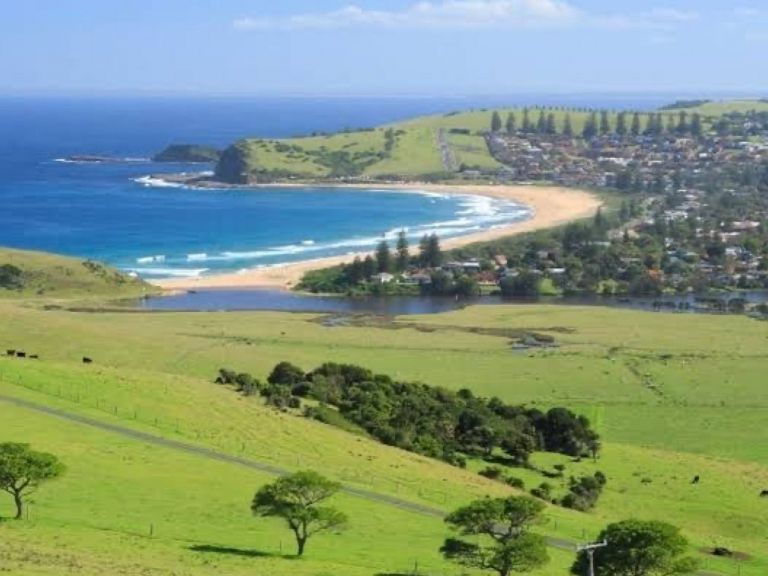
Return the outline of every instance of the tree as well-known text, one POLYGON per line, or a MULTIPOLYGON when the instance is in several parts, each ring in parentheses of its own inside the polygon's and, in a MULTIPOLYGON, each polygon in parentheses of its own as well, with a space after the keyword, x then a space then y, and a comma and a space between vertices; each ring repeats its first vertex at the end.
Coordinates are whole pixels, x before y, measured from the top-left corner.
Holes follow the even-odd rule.
POLYGON ((503 279, 500 283, 501 296, 515 298, 534 298, 540 295, 541 276, 531 271, 524 270, 513 276, 509 276, 503 279))
POLYGON ((556 135, 557 131, 555 117, 554 113, 549 113, 546 119, 545 132, 550 135, 556 135))
POLYGON ((638 136, 641 132, 641 128, 640 115, 636 111, 633 115, 630 129, 630 133, 634 136, 638 136))
POLYGON ((627 114, 623 111, 618 114, 617 119, 616 131, 617 135, 623 137, 627 135, 628 129, 626 119, 627 114))
POLYGON ((344 273, 348 283, 352 285, 356 285, 365 280, 365 272, 363 262, 359 256, 355 256, 352 263, 344 268, 344 273))
POLYGON ((435 233, 431 235, 424 235, 420 242, 420 254, 419 258, 420 262, 423 267, 436 268, 442 264, 442 252, 440 247, 439 238, 435 233))
POLYGON ((337 531, 342 530, 348 522, 347 516, 335 508, 318 505, 332 496, 342 488, 340 484, 327 479, 313 471, 302 471, 279 479, 273 483, 261 487, 254 496, 251 507, 253 514, 264 517, 276 517, 284 519, 296 538, 297 548, 297 556, 302 556, 308 539, 319 532, 332 530, 337 531))
POLYGON ((542 108, 539 115, 536 126, 536 132, 540 134, 546 133, 546 115, 544 110, 542 108))
POLYGON ((476 537, 470 542, 457 538, 447 538, 440 550, 445 558, 467 567, 496 572, 500 576, 507 576, 512 572, 527 572, 542 566, 549 561, 544 538, 529 532, 529 528, 539 520, 544 507, 542 502, 526 496, 512 496, 505 498, 489 498, 478 500, 456 510, 446 517, 446 522, 463 536, 476 537))
POLYGON ((396 260, 396 271, 401 272, 406 271, 410 263, 409 244, 405 230, 401 230, 398 234, 396 249, 397 253, 396 260))
POLYGON ((687 112, 681 111, 678 117, 678 122, 676 130, 679 135, 684 135, 688 133, 689 127, 687 121, 687 112))
POLYGON ((502 121, 500 116, 498 112, 494 111, 492 115, 491 122, 491 132, 500 132, 502 125, 502 121))
POLYGON ((567 137, 573 137, 573 129, 571 117, 570 113, 566 113, 564 120, 563 131, 563 135, 567 137))
MULTIPOLYGON (((687 546, 687 541, 680 533, 678 528, 664 522, 656 521, 627 520, 608 525, 600 534, 599 540, 605 540, 609 545, 594 552, 594 560, 600 574, 606 576, 667 576, 693 573, 697 568, 695 559, 683 556, 687 546)), ((588 559, 585 552, 581 552, 570 570, 574 574, 586 574, 588 559)))
POLYGON ((515 133, 516 129, 516 117, 514 112, 509 112, 506 122, 506 132, 511 135, 515 133))
POLYGON ((607 111, 603 110, 600 114, 599 131, 601 135, 606 135, 610 133, 610 127, 609 116, 607 111))
POLYGON ((593 220, 593 226, 597 231, 602 232, 606 231, 609 225, 605 217, 602 212, 602 207, 598 207, 598 209, 593 220))
POLYGON ((370 254, 365 257, 363 261, 362 266, 363 275, 366 280, 368 280, 377 273, 378 266, 376 261, 370 254))
POLYGON ((267 380, 271 384, 290 386, 297 384, 305 380, 305 375, 303 370, 297 366, 285 361, 279 363, 274 367, 267 380))
POLYGON ((649 114, 647 117, 646 128, 645 126, 644 134, 649 135, 656 135, 656 114, 649 114))
POLYGON ((699 113, 694 113, 691 119, 690 130, 691 134, 695 137, 700 137, 703 132, 702 122, 701 117, 699 113))
POLYGON ((376 251, 376 260, 378 273, 386 273, 392 271, 392 257, 389 245, 386 240, 382 240, 379 244, 376 251))
POLYGON ((534 127, 530 119, 530 113, 528 108, 523 108, 522 133, 529 134, 534 131, 534 127))
POLYGON ((588 140, 594 138, 598 133, 598 127, 597 112, 591 113, 584 126, 582 133, 583 138, 588 140))
POLYGON ((61 476, 65 470, 64 465, 52 454, 31 450, 28 444, 18 443, 2 443, 0 447, 0 489, 8 493, 13 497, 16 509, 15 519, 20 520, 23 515, 25 498, 36 491, 41 483, 61 476))

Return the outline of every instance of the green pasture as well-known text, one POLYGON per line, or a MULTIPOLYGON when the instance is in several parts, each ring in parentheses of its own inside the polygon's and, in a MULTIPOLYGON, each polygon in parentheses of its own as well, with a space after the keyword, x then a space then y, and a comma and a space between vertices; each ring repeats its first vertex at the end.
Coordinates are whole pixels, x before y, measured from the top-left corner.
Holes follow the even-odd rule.
MULTIPOLYGON (((309 370, 325 361, 354 362, 394 376, 539 406, 567 405, 589 416, 605 439, 604 452, 599 462, 571 462, 559 456, 539 454, 534 461, 543 468, 564 462, 567 476, 603 470, 610 482, 595 511, 583 514, 552 507, 542 532, 574 541, 593 537, 606 522, 632 516, 667 519, 682 527, 696 549, 723 545, 751 556, 741 563, 700 555, 709 570, 724 574, 762 575, 768 569, 766 503, 758 493, 768 485, 768 434, 764 425, 768 406, 765 388, 767 324, 739 316, 688 315, 560 306, 478 306, 447 314, 397 319, 355 318, 347 325, 325 325, 320 315, 276 313, 177 313, 73 312, 0 301, 0 351, 13 347, 41 355, 40 361, 0 359, 0 393, 291 470, 313 468, 348 485, 444 510, 485 494, 512 493, 510 488, 478 476, 479 462, 462 471, 289 413, 281 413, 211 382, 218 367, 227 367, 265 378, 274 363, 287 359, 309 370), (557 348, 513 350, 511 343, 524 332, 553 335, 557 348), (93 357, 94 365, 81 365, 81 356, 93 357), (700 485, 690 485, 692 475, 701 475, 700 485)), ((141 557, 205 573, 207 560, 236 574, 239 566, 262 570, 291 560, 197 553, 178 548, 181 528, 168 526, 166 537, 146 538, 142 527, 128 529, 107 491, 94 502, 111 513, 71 515, 62 502, 32 525, 1 527, 24 537, 9 539, 18 559, 33 550, 43 559, 62 553, 49 539, 63 526, 67 528, 57 543, 96 538, 98 546, 81 550, 73 557, 96 570, 114 542, 124 538, 128 549, 142 550, 141 557), (99 517, 116 523, 107 529, 97 523, 99 517)), ((438 518, 390 519, 379 516, 380 524, 424 530, 422 541, 401 531, 408 552, 394 553, 395 541, 372 556, 363 545, 364 533, 339 536, 348 555, 318 543, 305 564, 309 573, 371 573, 407 570, 413 550, 426 574, 458 573, 434 553, 445 530, 438 518)), ((32 441, 37 447, 66 455, 66 428, 77 434, 78 426, 2 404, 1 436, 32 441)), ((225 520, 210 520, 215 544, 226 548, 267 547, 247 513, 248 493, 265 478, 243 481, 254 473, 234 467, 222 491, 229 497, 246 491, 241 528, 226 530, 215 522, 229 522, 239 504, 231 501, 225 520)), ((122 439, 135 447, 122 451, 108 433, 83 428, 82 437, 94 438, 88 457, 104 463, 86 465, 113 474, 112 460, 136 450, 169 451, 122 439)), ((146 525, 154 515, 151 494, 135 498, 147 506, 129 505, 130 524, 146 525)), ((41 491, 39 513, 50 508, 44 501, 83 477, 79 471, 41 491)), ((532 470, 512 469, 508 472, 524 479, 528 489, 547 479, 532 470)), ((176 453, 158 458, 174 470, 199 457, 176 453)), ((557 551, 557 561, 541 574, 564 574, 569 555, 557 551)), ((216 468, 231 466, 207 461, 188 465, 217 478, 216 468)), ((381 503, 342 498, 362 510, 385 508, 381 503)), ((136 471, 150 479, 164 475, 152 462, 136 471)), ((124 478, 105 483, 119 490, 124 478)), ((177 481, 165 476, 169 494, 177 481)), ((141 482, 130 490, 145 491, 141 482)), ((398 509, 396 515, 415 515, 398 509)))

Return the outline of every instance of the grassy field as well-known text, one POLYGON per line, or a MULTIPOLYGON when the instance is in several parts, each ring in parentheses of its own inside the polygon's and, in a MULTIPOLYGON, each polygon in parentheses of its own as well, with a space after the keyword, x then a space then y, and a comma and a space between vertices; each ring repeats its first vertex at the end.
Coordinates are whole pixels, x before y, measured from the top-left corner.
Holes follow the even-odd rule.
POLYGON ((697 112, 705 116, 714 117, 733 112, 737 112, 744 113, 753 111, 764 112, 768 111, 768 101, 762 100, 734 100, 732 101, 717 101, 709 102, 693 107, 684 109, 688 112, 697 112))
MULTIPOLYGON (((348 160, 358 165, 357 177, 416 177, 445 172, 450 168, 456 172, 463 166, 492 171, 501 167, 490 154, 483 136, 490 128, 493 111, 499 112, 504 124, 510 112, 515 115, 517 127, 522 127, 524 108, 483 109, 419 117, 368 130, 361 130, 328 135, 271 140, 253 139, 245 141, 246 152, 245 159, 249 170, 259 170, 271 174, 290 174, 296 178, 313 179, 335 177, 332 167, 334 157, 345 153, 348 160), (439 130, 446 131, 448 151, 456 158, 455 166, 444 166, 438 142, 439 130), (390 149, 386 145, 386 130, 392 130, 396 135, 390 149)), ((552 114, 557 131, 561 132, 569 115, 574 134, 580 134, 593 111, 582 109, 548 108, 532 107, 528 109, 530 121, 536 125, 542 112, 546 115, 552 114)), ((746 101, 709 102, 698 107, 686 109, 688 113, 697 112, 710 119, 732 111, 768 110, 768 102, 746 101)), ((670 117, 676 120, 680 110, 662 111, 665 125, 670 117)), ((616 127, 618 112, 612 111, 607 114, 611 129, 616 127)), ((641 127, 645 128, 649 113, 640 113, 641 127)), ((628 128, 632 118, 628 114, 627 120, 628 128)))
MULTIPOLYGON (((438 139, 438 132, 443 129, 447 134, 447 145, 456 162, 452 169, 457 171, 463 166, 493 171, 501 167, 490 155, 482 134, 490 130, 493 111, 498 112, 504 124, 510 113, 514 114, 518 129, 522 126, 524 114, 523 107, 474 110, 419 117, 368 130, 361 130, 328 135, 272 140, 253 139, 245 141, 248 170, 259 170, 274 174, 290 174, 297 178, 315 179, 335 176, 329 165, 333 156, 346 153, 349 159, 359 165, 358 177, 416 177, 445 172, 449 167, 443 165, 438 139), (386 132, 390 129, 397 135, 390 149, 386 148, 386 132), (466 133, 450 133, 458 130, 466 133)), ((568 115, 575 135, 580 134, 593 111, 580 109, 528 107, 530 121, 536 125, 542 112, 546 115, 552 114, 557 131, 561 133, 568 115)), ((711 102, 685 109, 689 113, 697 112, 710 120, 728 112, 768 111, 768 102, 753 100, 736 100, 720 102, 711 102)), ((661 111, 665 126, 670 118, 676 121, 681 109, 661 111)), ((607 116, 611 129, 616 127, 618 112, 610 111, 607 116)), ((641 127, 646 127, 649 113, 640 113, 641 127)), ((632 119, 630 114, 627 118, 628 127, 632 119)))
MULTIPOLYGON (((603 470, 610 482, 596 510, 586 515, 551 507, 543 533, 575 541, 593 537, 606 522, 632 516, 665 519, 680 525, 696 549, 722 545, 751 556, 743 563, 700 555, 708 569, 723 574, 763 575, 768 571, 768 514, 758 492, 768 486, 768 402, 764 393, 767 324, 740 317, 662 314, 609 309, 550 306, 475 307, 449 314, 388 320, 356 319, 348 325, 327 326, 318 315, 271 313, 88 313, 41 309, 8 300, 0 303, 0 345, 40 354, 40 362, 0 359, 0 393, 290 470, 312 468, 357 488, 444 510, 484 494, 509 494, 511 489, 473 474, 482 464, 473 462, 468 472, 409 454, 288 413, 279 413, 210 383, 218 367, 225 366, 264 377, 276 362, 287 359, 309 369, 327 360, 354 362, 395 376, 541 406, 566 405, 590 416, 606 441, 600 462, 574 463, 555 455, 535 455, 542 468, 564 462, 567 476, 603 470), (528 331, 553 335, 560 348, 513 352, 510 340, 528 331), (80 365, 82 355, 94 357, 95 365, 80 365), (694 473, 703 479, 699 485, 690 484, 694 473)), ((446 531, 441 520, 343 494, 338 504, 361 521, 352 531, 311 544, 308 559, 298 562, 279 556, 280 539, 287 554, 288 534, 276 525, 251 519, 246 508, 251 492, 268 478, 262 473, 142 443, 2 403, 1 438, 31 441, 36 447, 60 454, 70 466, 69 475, 39 493, 30 524, 4 523, 0 556, 21 565, 20 574, 54 573, 63 564, 83 567, 81 573, 97 573, 113 559, 125 574, 140 573, 137 567, 202 575, 216 569, 226 573, 369 574, 408 571, 417 559, 423 574, 459 574, 435 553, 446 531), (264 551, 270 555, 194 551, 201 546, 264 551)), ((540 574, 565 574, 570 553, 553 550, 554 562, 540 574)), ((544 480, 540 473, 513 469, 529 489, 544 480)))
POLYGON ((21 271, 18 281, 6 286, 0 283, 0 298, 26 298, 30 297, 61 298, 81 297, 86 298, 109 296, 117 298, 140 296, 159 292, 156 288, 101 264, 78 259, 43 253, 5 248, 0 248, 0 267, 6 265, 21 271))

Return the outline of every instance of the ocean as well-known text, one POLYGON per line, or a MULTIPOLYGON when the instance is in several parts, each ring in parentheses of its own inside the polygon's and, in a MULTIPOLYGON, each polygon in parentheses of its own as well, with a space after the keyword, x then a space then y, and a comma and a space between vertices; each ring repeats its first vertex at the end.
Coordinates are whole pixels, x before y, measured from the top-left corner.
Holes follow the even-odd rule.
MULTIPOLYGON (((372 249, 382 238, 393 239, 402 228, 414 242, 425 233, 435 233, 444 239, 527 218, 527 208, 506 201, 431 193, 421 190, 405 193, 372 189, 332 190, 322 188, 239 190, 197 190, 170 186, 146 178, 149 174, 206 169, 187 165, 154 164, 147 159, 170 143, 195 143, 222 147, 244 136, 281 137, 349 128, 368 127, 417 115, 477 107, 529 102, 514 99, 324 98, 195 99, 189 98, 122 99, 0 98, 0 245, 48 251, 103 261, 147 278, 199 276, 372 249), (117 163, 71 163, 62 160, 80 154, 109 156, 125 160, 117 163)), ((667 100, 635 98, 575 101, 528 97, 531 102, 602 106, 652 107, 667 100)))

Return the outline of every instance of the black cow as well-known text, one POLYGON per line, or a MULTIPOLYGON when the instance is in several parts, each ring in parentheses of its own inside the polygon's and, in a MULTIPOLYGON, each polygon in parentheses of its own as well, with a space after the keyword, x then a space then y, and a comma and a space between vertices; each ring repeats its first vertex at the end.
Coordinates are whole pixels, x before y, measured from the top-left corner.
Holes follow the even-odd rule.
POLYGON ((691 483, 694 484, 698 484, 700 481, 700 476, 698 475, 696 475, 693 479, 691 483))
POLYGON ((28 357, 31 359, 39 359, 39 355, 37 354, 32 354, 28 357))
POLYGON ((14 357, 16 353, 16 350, 9 349, 7 350, 6 351, 6 356, 10 357, 14 357))
POLYGON ((762 490, 760 496, 761 497, 768 498, 768 490, 762 490))
POLYGON ((26 353, 23 351, 16 351, 16 357, 19 358, 26 358, 26 353))
POLYGON ((82 360, 83 363, 86 364, 90 364, 94 361, 91 358, 87 357, 83 357, 82 360))

